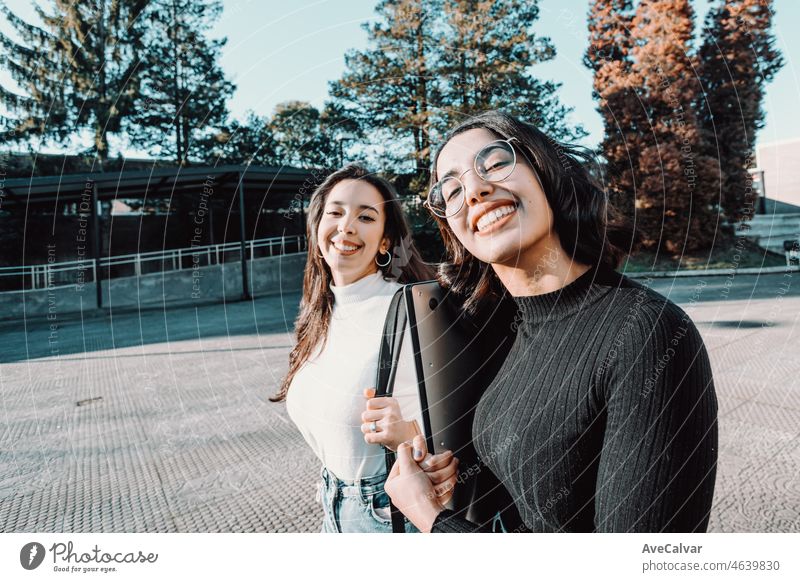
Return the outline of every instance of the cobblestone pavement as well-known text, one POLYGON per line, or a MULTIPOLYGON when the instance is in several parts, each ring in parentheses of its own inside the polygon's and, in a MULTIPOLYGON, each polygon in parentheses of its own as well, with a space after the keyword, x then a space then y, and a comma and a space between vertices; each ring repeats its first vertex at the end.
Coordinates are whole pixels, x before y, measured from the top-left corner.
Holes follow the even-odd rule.
MULTIPOLYGON (((298 295, 242 303, 120 314, 109 317, 65 318, 0 326, 0 531, 81 532, 259 532, 318 531, 321 513, 314 499, 318 463, 289 420, 284 405, 268 402, 286 365, 298 295)), ((800 285, 779 274, 758 280, 740 279, 724 295, 725 277, 651 282, 661 293, 669 293, 690 313, 706 341, 712 360, 720 406, 720 459, 711 531, 800 531, 800 361, 797 346, 800 285)))

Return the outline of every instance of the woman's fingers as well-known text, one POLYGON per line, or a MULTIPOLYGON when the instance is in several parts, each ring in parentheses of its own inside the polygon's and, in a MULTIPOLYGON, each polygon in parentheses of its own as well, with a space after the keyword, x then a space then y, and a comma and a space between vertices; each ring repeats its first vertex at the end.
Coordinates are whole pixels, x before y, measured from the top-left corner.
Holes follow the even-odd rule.
POLYGON ((398 447, 396 459, 397 458, 396 464, 400 464, 400 475, 412 474, 421 471, 412 456, 412 447, 405 443, 401 443, 398 447))
POLYGON ((458 460, 457 458, 453 457, 450 463, 443 468, 435 471, 426 471, 426 474, 434 485, 439 485, 451 479, 455 480, 457 476, 458 460))
POLYGON ((372 387, 365 389, 363 395, 364 393, 364 397, 369 399, 374 397, 376 393, 376 388, 372 387))
POLYGON ((377 410, 392 406, 396 404, 396 400, 392 397, 375 397, 367 399, 366 406, 367 410, 377 410))
POLYGON ((454 457, 452 451, 447 450, 437 454, 432 455, 420 462, 420 467, 427 472, 437 471, 448 466, 448 465, 454 457))
POLYGON ((418 462, 424 460, 428 453, 425 439, 423 435, 416 435, 413 440, 413 459, 418 462))
POLYGON ((361 416, 362 422, 366 423, 383 419, 384 415, 384 412, 380 410, 365 410, 361 416))
POLYGON ((434 487, 434 492, 436 493, 438 501, 443 505, 449 502, 453 495, 457 480, 456 476, 454 475, 442 483, 434 487))

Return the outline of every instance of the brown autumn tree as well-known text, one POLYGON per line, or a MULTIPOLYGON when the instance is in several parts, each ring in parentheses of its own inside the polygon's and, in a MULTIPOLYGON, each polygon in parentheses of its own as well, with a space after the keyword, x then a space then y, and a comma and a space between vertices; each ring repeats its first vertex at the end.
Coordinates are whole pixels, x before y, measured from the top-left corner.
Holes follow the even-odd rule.
POLYGON ((754 211, 754 200, 748 184, 747 168, 754 165, 754 145, 756 132, 764 125, 763 101, 765 84, 773 78, 783 63, 771 31, 773 13, 771 0, 723 0, 713 6, 706 17, 703 42, 698 55, 698 68, 704 91, 698 94, 696 108, 709 148, 708 154, 718 158, 722 173, 721 202, 726 218, 733 223, 741 220, 754 211))
POLYGON ((604 124, 604 136, 600 145, 606 164, 606 186, 611 200, 617 208, 631 218, 634 214, 634 195, 636 188, 634 171, 638 165, 638 153, 635 149, 638 142, 636 136, 645 117, 637 96, 631 84, 631 42, 632 0, 597 0, 591 4, 588 20, 589 36, 589 46, 584 58, 585 65, 594 71, 593 95, 604 124))
POLYGON ((631 2, 598 0, 592 3, 589 20, 590 46, 586 56, 587 65, 595 71, 595 93, 607 128, 602 150, 608 161, 611 190, 632 217, 641 234, 644 247, 674 255, 709 248, 719 227, 718 188, 719 167, 715 159, 709 155, 694 107, 700 86, 693 68, 693 38, 694 16, 689 0, 641 0, 634 10, 631 2))
POLYGON ((639 131, 636 207, 637 219, 645 236, 644 245, 675 255, 710 248, 720 226, 718 185, 719 169, 716 159, 709 155, 694 107, 700 88, 692 65, 694 16, 689 0, 641 0, 632 21, 631 81, 635 87, 649 123, 649 131, 639 131))

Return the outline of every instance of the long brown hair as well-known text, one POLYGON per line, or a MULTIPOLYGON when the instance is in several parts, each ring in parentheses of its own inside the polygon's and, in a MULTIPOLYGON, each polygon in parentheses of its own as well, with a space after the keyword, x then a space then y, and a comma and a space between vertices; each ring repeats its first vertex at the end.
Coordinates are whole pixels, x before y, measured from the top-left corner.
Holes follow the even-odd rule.
POLYGON ((332 279, 330 268, 318 252, 318 227, 322 218, 327 196, 336 185, 345 180, 363 180, 375 188, 382 195, 385 217, 384 236, 389 238, 392 260, 388 265, 378 267, 386 280, 395 280, 401 284, 433 279, 433 270, 424 263, 412 241, 411 230, 401 207, 396 190, 390 182, 370 172, 358 165, 349 165, 328 176, 313 193, 309 204, 307 226, 308 256, 304 273, 303 290, 299 314, 295 323, 296 343, 290 354, 288 371, 277 394, 269 399, 275 403, 285 399, 294 376, 321 344, 323 348, 327 337, 334 299, 329 286, 332 279))
MULTIPOLYGON (((501 111, 488 111, 470 118, 451 130, 433 158, 430 180, 431 188, 438 179, 436 168, 439 155, 444 147, 453 137, 473 129, 486 129, 501 139, 513 139, 514 148, 536 173, 554 217, 554 228, 566 253, 578 262, 592 266, 616 267, 638 242, 638 235, 609 203, 606 192, 593 176, 589 169, 595 161, 592 155, 577 147, 556 142, 535 127, 501 111)), ((480 261, 465 248, 450 228, 447 220, 433 215, 439 227, 446 249, 447 260, 439 265, 439 279, 442 284, 464 299, 464 309, 473 314, 488 302, 497 301, 505 289, 490 264, 480 261)))

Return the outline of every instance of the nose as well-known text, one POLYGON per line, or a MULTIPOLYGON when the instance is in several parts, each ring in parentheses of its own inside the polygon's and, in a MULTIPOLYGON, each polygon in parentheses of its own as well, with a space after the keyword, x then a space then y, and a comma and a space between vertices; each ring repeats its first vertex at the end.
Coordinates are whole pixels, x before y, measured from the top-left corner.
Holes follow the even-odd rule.
POLYGON ((465 198, 467 206, 472 206, 481 202, 487 196, 492 193, 494 188, 493 184, 484 180, 473 169, 462 176, 461 180, 465 188, 465 198))
POLYGON ((343 216, 339 221, 338 226, 338 231, 344 234, 351 234, 355 233, 354 223, 354 219, 347 216, 343 216))

